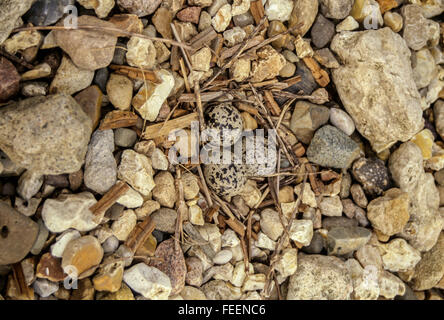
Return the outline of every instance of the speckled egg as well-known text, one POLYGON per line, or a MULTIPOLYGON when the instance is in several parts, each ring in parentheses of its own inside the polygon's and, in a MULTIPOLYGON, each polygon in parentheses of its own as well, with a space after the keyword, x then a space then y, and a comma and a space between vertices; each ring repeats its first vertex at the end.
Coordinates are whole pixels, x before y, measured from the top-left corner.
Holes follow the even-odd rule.
POLYGON ((207 108, 204 115, 207 127, 209 136, 209 143, 216 146, 219 145, 218 140, 222 139, 221 145, 225 147, 232 145, 238 141, 242 134, 243 126, 242 117, 239 111, 229 103, 224 103, 222 104, 214 105, 207 108))
POLYGON ((247 175, 245 170, 245 166, 241 165, 233 164, 209 164, 204 166, 204 174, 208 187, 212 189, 216 194, 223 197, 230 196, 234 196, 238 194, 243 188, 247 181, 247 175))
POLYGON ((246 142, 243 146, 245 163, 246 171, 248 176, 261 176, 268 175, 272 174, 276 172, 277 158, 277 148, 275 145, 274 148, 270 142, 270 145, 267 138, 262 139, 255 139, 254 146, 254 150, 246 147, 246 142))

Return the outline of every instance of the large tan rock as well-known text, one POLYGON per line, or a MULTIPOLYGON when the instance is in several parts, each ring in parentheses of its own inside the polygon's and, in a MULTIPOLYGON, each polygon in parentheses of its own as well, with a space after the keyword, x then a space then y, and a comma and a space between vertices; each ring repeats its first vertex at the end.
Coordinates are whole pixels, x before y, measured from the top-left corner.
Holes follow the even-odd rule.
POLYGON ((380 152, 399 141, 406 141, 423 128, 423 123, 420 96, 413 77, 410 59, 411 54, 404 40, 389 28, 359 32, 343 32, 336 35, 332 41, 331 48, 340 58, 342 66, 332 71, 333 79, 345 108, 352 117, 359 132, 369 140, 374 150, 380 152))

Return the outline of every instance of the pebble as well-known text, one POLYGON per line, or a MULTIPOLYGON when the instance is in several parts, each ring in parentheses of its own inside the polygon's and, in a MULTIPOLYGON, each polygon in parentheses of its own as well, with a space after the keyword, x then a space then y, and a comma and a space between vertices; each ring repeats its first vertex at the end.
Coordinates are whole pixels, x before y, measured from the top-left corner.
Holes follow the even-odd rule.
POLYGON ((430 50, 426 48, 420 50, 413 53, 412 56, 412 62, 413 74, 416 85, 418 90, 429 86, 432 81, 436 77, 438 73, 438 69, 432 54, 430 50))
POLYGON ((40 297, 45 298, 50 296, 59 290, 59 284, 54 282, 52 282, 46 279, 36 279, 33 284, 33 288, 35 293, 37 293, 40 297))
POLYGON ((31 7, 34 1, 32 0, 27 0, 23 1, 5 1, 0 4, 0 44, 2 44, 9 36, 14 28, 16 28, 21 22, 20 17, 28 11, 31 7))
POLYGON ((389 11, 384 14, 383 20, 384 18, 384 24, 392 29, 392 31, 397 33, 401 31, 403 27, 403 19, 401 15, 398 13, 389 11))
POLYGON ((98 291, 117 292, 121 288, 122 284, 124 269, 124 265, 123 261, 118 261, 110 263, 110 261, 105 261, 105 265, 100 267, 97 273, 92 280, 93 281, 94 289, 98 291))
POLYGON ((281 223, 278 212, 274 210, 268 208, 263 210, 262 209, 261 215, 260 224, 262 232, 274 241, 278 240, 278 239, 282 234, 284 232, 284 228, 281 223))
POLYGON ((118 248, 115 253, 117 257, 122 258, 124 262, 124 266, 127 267, 128 267, 132 264, 134 257, 134 252, 132 252, 132 250, 123 244, 121 244, 118 248))
POLYGON ((238 27, 234 27, 234 28, 227 30, 223 32, 223 36, 225 41, 225 45, 229 47, 232 47, 239 43, 243 42, 246 36, 246 33, 242 28, 238 27))
POLYGON ((144 196, 148 196, 155 186, 155 183, 153 179, 153 173, 154 173, 149 160, 146 156, 129 149, 123 151, 120 164, 118 168, 118 178, 128 183, 134 189, 140 193, 144 196))
POLYGON ((184 22, 191 22, 197 24, 199 23, 199 19, 201 12, 202 8, 197 6, 192 6, 183 9, 176 14, 177 19, 184 22))
POLYGON ((214 252, 219 252, 221 249, 221 234, 219 229, 215 224, 205 223, 205 225, 197 228, 199 232, 206 242, 207 240, 214 252))
POLYGON ((212 25, 216 32, 222 32, 226 30, 232 18, 231 7, 231 5, 227 4, 226 4, 222 6, 219 9, 212 19, 212 25))
POLYGON ((91 120, 93 124, 93 129, 95 129, 98 125, 101 117, 101 113, 102 105, 104 98, 103 94, 97 85, 92 86, 88 87, 80 92, 74 97, 77 102, 82 108, 84 112, 88 115, 91 120))
POLYGON ((156 48, 151 40, 134 36, 130 38, 127 44, 127 48, 126 59, 129 65, 134 67, 146 69, 150 69, 154 68, 156 61, 156 48))
POLYGON ((349 16, 336 26, 336 32, 349 31, 353 31, 359 28, 359 23, 351 16, 349 16))
POLYGON ((313 237, 313 222, 310 220, 302 219, 304 220, 294 220, 291 226, 289 231, 290 239, 294 241, 303 246, 309 246, 313 237))
POLYGON ((94 9, 94 10, 96 14, 99 18, 106 18, 115 5, 115 1, 113 0, 78 0, 78 1, 84 8, 89 9, 94 9))
POLYGON ((423 165, 423 160, 421 151, 413 142, 406 142, 393 152, 389 160, 389 169, 392 177, 396 185, 404 192, 408 193, 410 200, 410 205, 409 209, 410 219, 404 229, 405 236, 411 246, 423 252, 431 249, 436 242, 443 226, 443 222, 437 213, 439 205, 439 193, 435 185, 434 179, 432 174, 424 172, 423 165))
POLYGON ((254 242, 254 244, 257 248, 269 250, 274 251, 276 248, 276 242, 272 240, 262 232, 259 232, 257 236, 258 239, 254 242))
POLYGON ((29 218, 23 215, 3 202, 0 202, 0 265, 5 265, 15 263, 21 261, 29 252, 33 247, 38 237, 39 232, 39 228, 38 224, 29 218))
POLYGON ((316 19, 311 29, 311 33, 312 43, 318 48, 322 48, 326 46, 330 42, 333 37, 335 33, 335 24, 326 18, 321 14, 319 14, 316 19))
MULTIPOLYGON (((171 24, 173 20, 173 13, 167 8, 161 6, 155 13, 152 18, 152 21, 158 33, 160 33, 164 39, 165 38, 169 39, 173 38, 173 35, 170 23, 171 24)), ((184 23, 186 24, 190 23, 188 24, 192 25, 191 23, 187 22, 184 23)), ((182 31, 178 31, 180 35, 182 31)), ((184 40, 188 42, 189 39, 184 40)))
POLYGON ((413 50, 419 50, 426 46, 434 46, 438 44, 440 28, 438 22, 425 18, 422 10, 420 6, 416 4, 409 4, 411 5, 406 5, 401 8, 401 14, 404 19, 403 37, 409 47, 413 50))
MULTIPOLYGON (((288 26, 289 28, 293 28, 297 25, 302 24, 302 26, 297 29, 297 33, 302 37, 306 34, 313 24, 318 13, 319 1, 317 0, 298 0, 294 2, 293 12, 292 10, 288 26)), ((294 31, 293 34, 297 34, 294 31)))
MULTIPOLYGON (((112 34, 99 31, 83 30, 80 29, 76 30, 55 30, 54 35, 57 45, 61 48, 68 54, 78 68, 94 71, 98 69, 107 67, 113 59, 115 46, 117 42, 117 37, 112 34)), ((77 21, 79 26, 85 25, 92 26, 113 28, 115 24, 94 17, 85 15, 78 17, 77 21)))
POLYGON ((25 97, 43 96, 47 95, 49 85, 45 82, 30 82, 22 85, 21 92, 25 97))
POLYGON ((304 101, 298 101, 295 106, 291 119, 290 124, 290 128, 295 135, 296 135, 297 139, 305 144, 309 144, 313 137, 316 130, 320 127, 327 123, 329 119, 329 110, 327 107, 314 104, 304 101))
POLYGON ((161 208, 150 215, 155 224, 155 229, 164 232, 172 234, 175 232, 175 227, 176 223, 177 213, 175 210, 167 208, 161 208))
POLYGON ((155 121, 157 117, 162 106, 173 89, 175 84, 174 76, 169 71, 162 69, 156 72, 157 77, 160 79, 161 83, 155 84, 148 82, 146 86, 142 86, 142 87, 139 91, 134 97, 132 101, 133 106, 141 116, 144 119, 150 121, 155 121))
POLYGON ((344 111, 340 109, 336 108, 330 108, 330 121, 334 126, 342 131, 347 135, 350 136, 355 130, 355 125, 352 118, 344 111))
POLYGON ((218 252, 213 259, 213 263, 220 265, 223 265, 227 263, 231 260, 233 256, 231 251, 229 250, 222 250, 218 252))
POLYGON ((63 256, 63 253, 67 245, 71 240, 80 238, 81 236, 80 232, 76 230, 72 230, 71 229, 67 230, 61 234, 56 238, 56 242, 52 245, 50 250, 53 257, 60 258, 63 256))
POLYGON ((427 252, 423 256, 420 262, 416 265, 413 276, 412 285, 412 289, 417 291, 426 290, 430 289, 438 284, 444 275, 444 234, 442 231, 435 245, 427 252))
POLYGON ((117 220, 112 223, 111 228, 115 237, 119 240, 122 241, 126 241, 128 237, 131 232, 135 227, 137 223, 137 217, 133 210, 128 210, 124 211, 121 217, 117 220))
POLYGON ((117 200, 117 203, 127 208, 138 208, 142 206, 144 202, 144 201, 143 197, 138 192, 131 188, 128 191, 117 200))
POLYGON ((206 72, 210 70, 210 64, 212 56, 212 53, 210 48, 206 47, 204 47, 192 55, 191 54, 190 60, 193 70, 206 72))
POLYGON ((31 23, 37 26, 48 26, 56 23, 59 19, 63 17, 64 13, 64 9, 67 5, 71 5, 75 2, 72 0, 39 0, 34 3, 29 11, 24 16, 27 22, 31 23))
POLYGON ((246 80, 249 76, 251 71, 251 61, 248 59, 244 58, 240 58, 235 61, 230 69, 230 73, 232 78, 237 82, 242 82, 246 80))
POLYGON ((344 255, 348 254, 357 250, 363 246, 369 241, 371 236, 371 232, 367 229, 360 227, 334 227, 328 231, 327 240, 327 244, 328 254, 337 255, 344 255))
POLYGON ((200 226, 204 225, 204 218, 202 209, 197 205, 193 205, 189 207, 189 213, 188 211, 190 222, 195 225, 200 225, 200 226))
POLYGON ((264 274, 247 274, 245 280, 243 284, 242 289, 243 292, 248 291, 250 291, 263 290, 265 286, 266 280, 266 275, 264 274))
POLYGON ((51 83, 49 90, 51 94, 57 93, 62 94, 71 95, 84 89, 91 85, 94 78, 94 71, 78 68, 69 57, 63 56, 61 63, 54 78, 51 83))
POLYGON ((405 272, 414 268, 418 263, 421 259, 421 255, 419 251, 409 245, 404 239, 396 238, 386 244, 381 245, 379 248, 381 252, 381 256, 383 265, 385 270, 392 272, 405 272))
POLYGON ((82 279, 92 275, 102 260, 103 256, 103 250, 97 238, 88 235, 70 241, 67 245, 63 253, 61 265, 65 273, 70 274, 76 272, 79 279, 82 279))
POLYGON ((135 14, 140 17, 143 17, 151 14, 154 13, 157 8, 161 4, 162 0, 141 0, 143 1, 137 0, 117 0, 116 2, 120 8, 129 12, 130 13, 135 14))
POLYGON ((185 200, 190 200, 196 198, 198 195, 200 190, 199 183, 199 179, 193 174, 189 172, 187 172, 183 174, 182 178, 181 178, 184 190, 184 194, 185 200))
POLYGON ((198 25, 198 29, 200 32, 205 30, 210 27, 212 27, 211 22, 212 22, 212 18, 210 14, 206 11, 202 11, 200 15, 199 23, 198 25))
POLYGON ((29 201, 33 196, 37 194, 43 184, 44 179, 43 175, 37 174, 31 171, 27 171, 21 175, 18 181, 17 192, 22 199, 29 201))
POLYGON ((312 191, 311 186, 307 184, 305 185, 303 194, 301 194, 302 192, 302 188, 303 184, 299 184, 294 187, 294 193, 299 196, 297 197, 302 197, 302 203, 307 205, 313 208, 317 208, 317 203, 314 192, 312 191))
MULTIPOLYGON (((243 28, 254 24, 254 19, 250 11, 247 11, 246 13, 238 15, 233 15, 233 19, 234 25, 243 28)), ((232 13, 234 13, 233 8, 235 5, 233 2, 232 9, 232 13)), ((241 0, 244 1, 246 1, 245 0, 241 0)), ((239 0, 235 0, 237 1, 239 0)))
POLYGON ((20 75, 18 73, 14 65, 10 61, 3 57, 0 57, 0 76, 2 80, 0 87, 0 102, 7 101, 11 97, 15 95, 19 90, 20 75))
POLYGON ((409 219, 409 208, 410 202, 408 194, 398 189, 394 188, 385 192, 384 196, 371 201, 368 206, 368 218, 371 222, 374 228, 378 230, 382 233, 389 236, 393 235, 402 231, 409 219))
POLYGON ((155 256, 159 260, 152 260, 149 265, 155 267, 163 272, 170 278, 171 282, 171 295, 179 294, 185 286, 185 281, 187 269, 183 253, 181 249, 177 250, 176 251, 175 240, 171 238, 159 244, 155 252, 155 256))
POLYGON ((117 165, 113 155, 114 149, 114 135, 112 130, 98 130, 93 133, 90 141, 85 161, 84 176, 84 182, 86 187, 100 194, 104 194, 113 186, 114 186, 117 180, 117 165))
POLYGON ((114 141, 116 146, 126 148, 132 147, 135 143, 138 137, 137 138, 137 134, 134 130, 127 128, 119 128, 114 131, 114 141))
POLYGON ((352 170, 353 176, 363 187, 366 193, 372 196, 376 196, 382 194, 383 191, 387 190, 390 184, 390 180, 388 170, 383 161, 379 159, 360 158, 353 163, 352 170))
POLYGON ((321 201, 319 205, 322 215, 332 217, 338 217, 342 216, 342 212, 343 208, 342 203, 339 197, 340 196, 334 196, 332 197, 324 197, 321 201))
POLYGON ((158 202, 161 206, 169 208, 173 208, 175 204, 177 195, 176 194, 175 181, 173 177, 170 172, 166 171, 160 171, 154 178, 155 185, 156 185, 152 191, 153 198, 158 202))
POLYGON ((313 234, 313 236, 311 241, 309 245, 302 248, 301 250, 306 253, 311 254, 320 254, 324 247, 324 239, 322 235, 321 235, 319 231, 315 231, 313 234))
POLYGON ((275 267, 276 271, 278 271, 281 276, 285 278, 286 277, 291 276, 296 272, 298 264, 297 265, 298 250, 294 248, 287 248, 282 251, 282 252, 279 257, 279 259, 276 264, 275 267))
MULTIPOLYGON (((185 281, 188 285, 192 286, 199 287, 202 285, 203 281, 203 265, 200 259, 196 257, 189 257, 184 261, 186 262, 187 272, 185 281)), ((187 288, 187 286, 184 287, 187 288)))
POLYGON ((0 112, 0 147, 14 163, 36 173, 47 174, 58 174, 78 171, 83 163, 91 130, 91 122, 73 98, 63 95, 51 95, 53 96, 29 98, 2 108, 0 112), (68 138, 70 143, 65 143, 68 138))
POLYGON ((207 299, 204 293, 200 289, 190 286, 185 286, 183 290, 181 291, 180 296, 185 300, 207 300, 207 299))
POLYGON ((38 225, 38 233, 37 238, 34 243, 30 251, 32 254, 36 255, 40 254, 41 251, 45 245, 49 235, 49 232, 41 218, 37 221, 38 225))
POLYGON ((360 149, 357 143, 348 137, 345 133, 334 127, 329 125, 325 125, 316 132, 307 150, 307 157, 309 161, 324 167, 331 167, 340 169, 349 167, 352 163, 360 154, 360 149))
POLYGON ((232 15, 235 16, 243 15, 248 13, 250 8, 250 1, 252 0, 234 0, 232 6, 232 15))
POLYGON ((88 192, 84 192, 77 194, 62 194, 56 199, 46 199, 43 205, 42 214, 43 221, 44 221, 47 228, 52 232, 59 233, 71 228, 81 231, 90 231, 97 227, 100 219, 96 218, 89 209, 93 205, 97 202, 94 196, 88 192))
POLYGON ((358 206, 362 208, 366 208, 368 204, 368 200, 366 196, 362 187, 358 184, 353 184, 350 188, 350 192, 352 197, 354 201, 358 206))
MULTIPOLYGON (((142 33, 143 29, 143 25, 142 21, 137 15, 131 14, 114 14, 108 21, 114 24, 117 28, 128 32, 141 33, 142 33)), ((116 49, 114 59, 116 58, 116 49)), ((119 52, 120 57, 119 58, 123 57, 121 56, 119 52)), ((108 1, 112 1, 110 0, 105 0, 108 1)), ((124 36, 123 33, 122 36, 124 36)), ((119 46, 119 41, 118 44, 119 46)), ((124 47, 126 46, 125 44, 124 47)))
POLYGON ((284 22, 289 20, 294 6, 294 1, 288 0, 268 0, 266 5, 265 8, 265 13, 268 18, 269 21, 280 20, 278 21, 284 22))
POLYGON ((133 85, 132 81, 125 76, 113 73, 110 77, 106 85, 106 91, 109 99, 113 106, 120 110, 129 110, 130 108, 133 95, 133 85))
POLYGON ((357 129, 371 144, 373 149, 378 153, 388 148, 399 140, 406 141, 422 128, 423 124, 420 100, 411 71, 410 51, 401 37, 388 28, 358 32, 341 32, 334 37, 331 44, 331 48, 339 57, 343 63, 339 68, 332 70, 333 79, 344 107, 348 113, 353 119, 357 129), (376 76, 381 80, 376 83, 370 81, 376 76), (387 43, 391 45, 380 47, 380 43, 387 43), (375 68, 375 61, 383 67, 375 68), (374 110, 374 112, 363 112, 363 110, 374 110), (365 54, 358 54, 362 49, 365 54), (394 91, 393 84, 397 84, 394 91))
POLYGON ((287 300, 349 300, 353 289, 352 280, 343 261, 335 257, 319 255, 306 255, 299 252, 298 259, 298 267, 296 272, 290 277, 290 281, 288 287, 287 300))
POLYGON ((86 278, 87 279, 83 279, 78 282, 78 288, 77 290, 73 290, 70 300, 94 300, 94 296, 95 292, 93 285, 90 279, 86 278))
POLYGON ((196 2, 199 1, 204 1, 209 3, 204 5, 209 6, 211 7, 207 9, 208 13, 212 16, 215 16, 219 10, 222 6, 227 4, 228 3, 227 0, 212 0, 214 1, 206 0, 191 0, 196 2))
POLYGON ((403 281, 391 273, 384 270, 379 279, 380 295, 385 298, 388 299, 392 299, 399 295, 400 296, 404 295, 406 286, 403 281))
POLYGON ((40 259, 37 265, 35 274, 37 278, 47 279, 54 282, 62 281, 67 277, 63 270, 61 266, 61 259, 53 257, 50 253, 44 253, 40 259))
POLYGON ((15 200, 15 209, 17 210, 24 215, 29 217, 35 214, 39 206, 42 199, 38 198, 32 198, 27 201, 24 200, 18 197, 15 200))
POLYGON ((154 267, 149 266, 144 263, 139 263, 124 271, 123 279, 130 288, 138 293, 151 300, 167 300, 172 288, 170 279, 165 273, 154 267))
POLYGON ((23 52, 27 49, 36 47, 37 49, 43 39, 42 35, 39 31, 31 30, 29 31, 22 31, 15 34, 8 39, 3 43, 4 49, 7 53, 14 55, 18 52, 23 52))
POLYGON ((330 69, 334 69, 339 68, 340 65, 336 58, 333 54, 329 48, 324 48, 319 50, 315 51, 314 58, 323 66, 330 69))
POLYGON ((235 300, 240 299, 241 295, 241 289, 233 286, 227 282, 222 280, 212 280, 202 286, 201 289, 209 300, 235 300))
POLYGON ((285 58, 279 53, 271 46, 267 45, 257 51, 258 61, 253 61, 250 74, 252 82, 260 82, 271 79, 279 75, 280 70, 285 66, 286 62, 285 58))
POLYGON ((326 17, 341 20, 345 18, 350 14, 354 1, 352 0, 320 0, 321 7, 321 11, 326 17))

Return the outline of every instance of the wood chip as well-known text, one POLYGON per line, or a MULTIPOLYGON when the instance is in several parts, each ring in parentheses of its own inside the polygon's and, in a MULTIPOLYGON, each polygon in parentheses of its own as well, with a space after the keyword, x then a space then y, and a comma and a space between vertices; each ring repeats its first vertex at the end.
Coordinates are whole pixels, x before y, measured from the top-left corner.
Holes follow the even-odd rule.
POLYGON ((133 112, 127 111, 115 110, 106 114, 105 118, 102 121, 100 125, 99 130, 105 130, 121 128, 126 127, 131 127, 136 125, 138 121, 139 117, 133 112))
POLYGON ((256 1, 251 1, 250 4, 250 10, 255 22, 257 26, 260 22, 265 13, 265 10, 263 5, 262 0, 258 0, 256 1))
POLYGON ((12 265, 13 274, 13 278, 14 280, 20 296, 26 297, 27 299, 32 300, 34 299, 34 293, 33 289, 27 286, 22 267, 21 262, 12 265))
POLYGON ((144 244, 148 238, 152 233, 155 227, 154 221, 148 216, 145 220, 136 225, 137 226, 133 229, 125 243, 125 244, 134 254, 140 247, 140 246, 144 244))
POLYGON ((281 110, 279 106, 276 102, 271 91, 265 90, 264 93, 264 98, 266 102, 266 105, 269 109, 272 115, 277 116, 279 116, 281 112, 281 110))
POLYGON ((89 208, 95 216, 99 216, 104 213, 114 204, 116 203, 119 198, 127 192, 131 188, 126 183, 122 181, 118 181, 99 201, 89 208))
POLYGON ((118 73, 122 75, 126 75, 128 78, 133 79, 144 80, 149 81, 155 83, 160 83, 160 81, 153 70, 146 70, 139 68, 132 67, 123 65, 110 65, 110 68, 118 73))
POLYGON ((172 132, 181 129, 189 127, 193 121, 198 121, 199 117, 197 112, 195 112, 178 118, 172 119, 164 123, 160 123, 152 125, 147 127, 142 135, 143 139, 148 139, 146 140, 157 138, 155 137, 168 136, 172 132))
POLYGON ((203 238, 199 232, 191 223, 192 222, 184 222, 183 227, 184 232, 189 236, 191 240, 197 244, 207 256, 210 260, 214 260, 213 259, 216 254, 208 242, 203 238))
POLYGON ((330 79, 328 74, 325 70, 321 68, 317 62, 311 57, 304 57, 303 60, 308 68, 309 68, 315 80, 321 87, 325 87, 330 83, 330 79))
POLYGON ((215 30, 211 27, 209 27, 198 34, 192 38, 190 42, 191 46, 194 49, 190 52, 194 52, 197 51, 210 43, 216 38, 218 37, 218 35, 215 30))

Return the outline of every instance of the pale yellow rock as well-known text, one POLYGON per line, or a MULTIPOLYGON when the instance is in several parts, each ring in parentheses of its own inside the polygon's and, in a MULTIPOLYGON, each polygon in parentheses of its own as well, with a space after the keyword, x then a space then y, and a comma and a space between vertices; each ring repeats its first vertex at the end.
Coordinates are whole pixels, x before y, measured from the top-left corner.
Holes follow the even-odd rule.
POLYGON ((127 51, 126 55, 127 61, 130 66, 150 69, 155 67, 156 61, 157 52, 155 46, 151 40, 133 36, 130 39, 127 44, 127 51))
POLYGON ((137 217, 133 210, 126 210, 118 220, 114 221, 112 225, 111 224, 111 228, 115 237, 121 241, 126 241, 126 240, 131 232, 135 227, 137 223, 137 217))
POLYGON ((243 292, 248 291, 263 290, 265 286, 266 278, 265 274, 256 274, 252 275, 247 275, 243 285, 242 290, 243 292))
POLYGON ((429 160, 432 156, 432 148, 434 140, 434 137, 432 133, 429 129, 424 129, 414 136, 411 140, 411 142, 415 143, 421 150, 423 157, 424 160, 429 160))
POLYGON ((275 269, 279 272, 282 277, 287 277, 292 275, 296 272, 297 268, 297 260, 298 250, 294 248, 288 248, 283 250, 281 254, 279 255, 279 259, 276 265, 275 269))
POLYGON ((220 8, 216 14, 212 19, 212 25, 217 32, 221 32, 225 31, 229 24, 231 20, 232 16, 231 9, 231 5, 227 4, 225 4, 220 8))
POLYGON ((242 117, 244 130, 253 130, 257 129, 258 125, 256 120, 252 117, 250 113, 246 112, 242 112, 241 115, 242 117))
POLYGON ((302 203, 310 206, 311 207, 316 208, 317 204, 314 192, 312 190, 310 185, 309 184, 305 184, 303 192, 303 196, 301 193, 302 193, 302 184, 299 184, 294 187, 294 192, 298 197, 302 195, 302 203))
POLYGON ((143 119, 150 121, 155 121, 163 104, 166 100, 174 87, 175 81, 173 76, 168 70, 162 69, 156 72, 157 77, 162 81, 158 84, 147 82, 146 86, 142 86, 137 95, 133 97, 132 104, 135 109, 136 109, 143 119))
POLYGON ((115 1, 113 0, 78 0, 78 1, 84 8, 89 9, 94 9, 94 10, 96 14, 99 18, 106 18, 115 5, 115 1))
POLYGON ((131 80, 125 76, 113 73, 111 74, 106 86, 107 92, 108 97, 110 101, 117 109, 124 110, 129 110, 131 105, 131 101, 133 96, 133 84, 131 80))
POLYGON ((279 53, 271 46, 267 45, 260 49, 257 53, 259 60, 253 62, 251 72, 251 82, 259 82, 271 79, 279 75, 280 70, 285 66, 286 62, 284 56, 279 53))
POLYGON ((203 213, 201 208, 197 205, 193 205, 189 207, 189 214, 190 222, 195 225, 198 225, 203 226, 205 222, 203 217, 203 213))
POLYGON ((29 48, 37 46, 41 43, 43 38, 41 33, 37 31, 33 30, 34 31, 22 31, 14 35, 3 43, 4 49, 10 54, 14 55, 21 50, 25 50, 29 48))
POLYGON ((204 47, 195 53, 195 54, 191 55, 190 60, 193 70, 197 71, 201 71, 205 72, 209 71, 212 54, 211 49, 207 47, 204 47))
POLYGON ((242 59, 237 59, 233 64, 230 70, 231 77, 237 82, 241 82, 246 80, 249 77, 251 69, 251 63, 249 59, 245 58, 240 58, 242 59))
POLYGON ((403 26, 403 19, 401 15, 395 12, 389 11, 384 14, 384 24, 389 27, 395 32, 400 32, 403 26))

